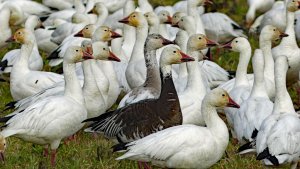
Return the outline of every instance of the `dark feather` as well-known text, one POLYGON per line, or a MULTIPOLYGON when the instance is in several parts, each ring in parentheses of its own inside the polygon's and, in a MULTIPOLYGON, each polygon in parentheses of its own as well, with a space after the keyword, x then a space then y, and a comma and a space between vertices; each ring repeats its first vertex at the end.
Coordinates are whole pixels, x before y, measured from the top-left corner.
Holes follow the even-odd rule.
POLYGON ((268 159, 273 165, 278 166, 279 164, 278 159, 274 156, 271 155, 269 151, 269 150, 268 146, 264 151, 259 154, 258 155, 256 159, 257 160, 268 159))
POLYGON ((118 152, 119 151, 126 150, 128 148, 127 144, 129 143, 120 143, 118 144, 117 144, 111 147, 113 150, 113 152, 118 152))
POLYGON ((258 130, 256 128, 252 133, 251 138, 254 139, 256 138, 258 134, 258 130))
POLYGON ((253 146, 252 142, 249 142, 243 145, 238 148, 238 152, 241 152, 248 149, 252 149, 253 148, 252 144, 253 146))
POLYGON ((52 52, 46 59, 49 60, 55 59, 59 59, 59 55, 60 49, 59 47, 53 51, 52 52))
POLYGON ((41 16, 39 17, 42 22, 46 21, 49 17, 49 15, 45 15, 47 16, 41 16))
POLYGON ((5 123, 13 117, 14 115, 10 116, 8 116, 0 118, 0 123, 5 123))
POLYGON ((6 60, 0 62, 0 67, 1 71, 4 71, 5 69, 8 65, 8 61, 6 60))

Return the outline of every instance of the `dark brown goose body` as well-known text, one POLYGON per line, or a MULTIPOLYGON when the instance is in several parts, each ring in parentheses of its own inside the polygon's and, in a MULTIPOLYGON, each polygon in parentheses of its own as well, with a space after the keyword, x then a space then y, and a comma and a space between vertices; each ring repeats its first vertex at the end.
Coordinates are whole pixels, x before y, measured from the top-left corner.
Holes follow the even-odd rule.
POLYGON ((182 115, 179 100, 172 78, 171 74, 169 74, 164 77, 161 72, 162 84, 161 96, 157 99, 152 99, 144 100, 104 114, 97 117, 85 120, 85 122, 90 121, 94 122, 89 126, 89 130, 96 132, 103 132, 106 137, 113 138, 117 137, 118 141, 122 143, 125 143, 142 138, 148 135, 153 133, 173 126, 182 124, 182 115))

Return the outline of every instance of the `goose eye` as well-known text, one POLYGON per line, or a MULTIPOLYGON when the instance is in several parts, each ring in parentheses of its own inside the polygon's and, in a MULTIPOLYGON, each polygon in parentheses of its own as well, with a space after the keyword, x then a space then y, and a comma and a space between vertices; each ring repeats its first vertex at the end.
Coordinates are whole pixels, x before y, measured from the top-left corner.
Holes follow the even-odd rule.
POLYGON ((133 17, 136 17, 134 14, 133 17))
POLYGON ((145 15, 145 17, 148 17, 148 15, 145 15))
POLYGON ((103 48, 103 50, 106 50, 106 48, 103 48))
POLYGON ((183 21, 183 19, 180 20, 183 21))
POLYGON ((273 31, 276 31, 276 29, 273 29, 273 31))
POLYGON ((223 97, 225 97, 225 94, 222 94, 223 97))
POLYGON ((237 43, 238 43, 238 41, 234 41, 237 43))
POLYGON ((173 53, 176 53, 176 51, 173 51, 173 53))
POLYGON ((203 38, 199 37, 199 41, 200 40, 203 38))
POLYGON ((90 29, 88 27, 84 29, 90 29))
POLYGON ((79 52, 79 50, 76 50, 76 52, 79 52))

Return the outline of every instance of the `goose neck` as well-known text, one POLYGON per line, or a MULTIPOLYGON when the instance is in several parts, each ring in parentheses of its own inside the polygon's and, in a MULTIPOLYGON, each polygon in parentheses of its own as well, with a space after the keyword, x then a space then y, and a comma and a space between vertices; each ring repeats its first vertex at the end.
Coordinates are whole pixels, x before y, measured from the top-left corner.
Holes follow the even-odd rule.
POLYGON ((197 92, 199 94, 198 92, 202 93, 201 94, 205 95, 206 91, 206 89, 203 78, 202 79, 202 74, 199 68, 199 64, 198 60, 200 53, 199 51, 191 51, 189 48, 188 50, 188 54, 196 60, 191 62, 186 63, 187 65, 187 70, 188 74, 187 85, 186 90, 189 90, 193 92, 197 92))
POLYGON ((145 55, 146 71, 146 80, 144 84, 144 86, 148 87, 157 88, 155 89, 160 90, 161 84, 160 74, 158 65, 156 57, 156 50, 151 50, 149 51, 145 51, 145 55))
POLYGON ((83 90, 87 90, 93 88, 91 87, 95 86, 95 82, 93 76, 93 72, 92 74, 91 68, 92 66, 90 65, 94 63, 91 63, 96 61, 94 60, 87 60, 83 62, 82 65, 83 70, 84 78, 83 90))
POLYGON ((136 28, 136 42, 135 42, 131 58, 130 57, 130 61, 134 61, 142 59, 143 55, 144 48, 144 44, 145 44, 148 32, 148 25, 143 25, 136 28))
POLYGON ((245 85, 249 86, 249 83, 247 77, 247 69, 251 56, 251 48, 245 48, 240 54, 239 61, 236 73, 235 87, 242 86, 240 85, 245 85))
POLYGON ((286 73, 288 72, 281 68, 282 66, 278 64, 277 67, 276 69, 275 67, 275 75, 276 73, 275 80, 275 86, 276 92, 274 105, 273 112, 274 113, 290 112, 291 113, 295 112, 295 110, 293 106, 293 103, 287 89, 286 84, 286 73))
POLYGON ((282 39, 281 44, 288 44, 292 45, 296 47, 297 45, 295 34, 294 26, 295 18, 295 13, 293 12, 289 12, 287 9, 286 14, 287 20, 287 24, 286 28, 285 33, 287 33, 289 36, 282 39))
POLYGON ((265 40, 262 38, 260 38, 260 49, 261 49, 263 53, 265 66, 264 69, 264 73, 265 77, 274 81, 274 60, 272 55, 272 51, 271 46, 272 48, 272 44, 271 40, 265 40))
POLYGON ((3 8, 5 9, 1 9, 0 14, 0 30, 10 30, 9 23, 10 14, 10 10, 7 8, 3 8))
POLYGON ((160 28, 159 24, 155 24, 149 27, 149 34, 155 34, 153 33, 159 34, 160 32, 160 28))
MULTIPOLYGON (((188 6, 187 10, 188 8, 188 14, 189 16, 193 16, 193 18, 194 18, 196 22, 196 26, 197 33, 200 33, 205 35, 205 32, 203 22, 200 16, 198 11, 198 7, 197 5, 188 3, 187 8, 188 6)), ((194 35, 196 32, 196 31, 193 33, 194 35)), ((190 33, 189 35, 191 35, 190 33)))
POLYGON ((76 65, 77 64, 73 63, 64 62, 63 65, 64 74, 65 84, 65 91, 64 96, 65 96, 69 97, 73 99, 80 104, 83 104, 84 102, 84 100, 80 83, 77 77, 76 72, 76 65))
POLYGON ((254 79, 253 86, 251 92, 250 97, 261 97, 268 98, 268 96, 266 92, 265 86, 264 75, 264 67, 263 62, 261 63, 257 63, 257 61, 255 65, 253 61, 254 73, 254 79))
POLYGON ((204 99, 202 104, 201 107, 201 111, 203 114, 204 119, 208 130, 210 130, 213 135, 215 136, 217 141, 221 143, 221 145, 227 146, 227 145, 229 141, 229 135, 228 130, 225 123, 224 122, 218 115, 216 109, 216 108, 211 105, 204 99))
POLYGON ((23 44, 21 48, 21 51, 20 56, 18 62, 15 63, 13 67, 14 70, 12 72, 16 70, 19 71, 21 71, 23 73, 30 71, 29 66, 29 59, 34 47, 34 42, 28 42, 24 44, 23 44))
POLYGON ((252 21, 255 17, 256 7, 254 3, 252 6, 251 4, 247 12, 246 17, 247 20, 251 19, 252 21))
POLYGON ((106 8, 103 12, 102 10, 102 14, 98 16, 97 20, 95 25, 98 27, 103 25, 105 21, 108 16, 108 12, 106 8))
POLYGON ((74 7, 75 5, 76 12, 80 13, 84 13, 85 9, 85 7, 82 2, 81 0, 74 0, 74 7))

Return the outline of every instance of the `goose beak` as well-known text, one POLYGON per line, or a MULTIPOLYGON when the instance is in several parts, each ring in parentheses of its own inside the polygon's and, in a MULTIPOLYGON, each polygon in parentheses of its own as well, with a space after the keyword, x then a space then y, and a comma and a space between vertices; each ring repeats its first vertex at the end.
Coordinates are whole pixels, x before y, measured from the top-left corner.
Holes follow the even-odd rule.
POLYGON ((6 43, 15 42, 17 40, 13 37, 15 36, 11 36, 10 38, 5 41, 6 43))
POLYGON ((83 30, 79 31, 76 35, 75 33, 74 37, 83 37, 83 30))
POLYGON ((300 1, 298 1, 298 9, 300 9, 300 1))
POLYGON ((230 49, 232 49, 232 44, 231 46, 232 41, 229 42, 221 46, 221 48, 230 49))
POLYGON ((95 8, 91 9, 88 13, 89 14, 94 14, 94 9, 95 8))
POLYGON ((130 16, 126 17, 121 20, 118 21, 121 23, 128 24, 129 22, 129 17, 130 16))
POLYGON ((111 32, 111 38, 113 38, 113 39, 122 37, 123 36, 113 31, 109 31, 111 32))
POLYGON ((178 22, 174 24, 172 24, 172 28, 173 27, 179 28, 179 22, 178 22))
POLYGON ((91 56, 93 53, 93 48, 91 47, 87 47, 86 52, 90 54, 91 56))
POLYGON ((121 61, 115 54, 110 51, 109 50, 109 55, 108 60, 119 62, 121 61))
POLYGON ((90 59, 94 59, 94 56, 87 52, 83 51, 83 59, 86 60, 90 59))
POLYGON ((191 57, 180 51, 180 53, 182 57, 181 58, 181 62, 188 62, 196 60, 195 59, 191 57))
POLYGON ((227 107, 240 108, 240 106, 233 100, 231 99, 233 98, 228 97, 228 101, 229 99, 227 106, 227 107))
POLYGON ((174 41, 170 41, 170 40, 164 38, 162 44, 164 45, 175 44, 174 41))
POLYGON ((204 5, 212 5, 213 3, 213 1, 211 0, 205 0, 204 3, 204 5))
POLYGON ((280 36, 279 34, 280 38, 288 37, 289 35, 283 32, 280 32, 280 36))
POLYGON ((207 38, 206 39, 207 45, 206 43, 207 47, 211 47, 216 46, 219 44, 207 38))
POLYGON ((172 24, 172 17, 171 16, 167 16, 168 20, 165 22, 163 23, 168 24, 172 24))
POLYGON ((5 159, 4 152, 0 152, 0 161, 5 161, 5 159))

